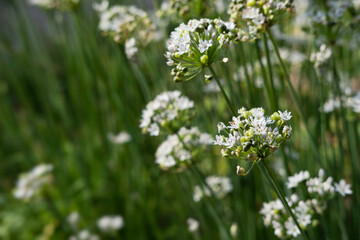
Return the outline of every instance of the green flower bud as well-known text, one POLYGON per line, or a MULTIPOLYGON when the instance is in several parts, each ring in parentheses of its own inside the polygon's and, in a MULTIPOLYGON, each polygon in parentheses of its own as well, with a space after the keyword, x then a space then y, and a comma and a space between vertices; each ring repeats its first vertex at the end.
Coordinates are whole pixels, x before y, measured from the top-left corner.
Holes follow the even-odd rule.
POLYGON ((201 63, 203 64, 207 64, 208 62, 208 56, 207 55, 203 55, 200 59, 201 63))
POLYGON ((270 116, 271 120, 276 121, 280 120, 280 116, 278 112, 275 112, 270 116))

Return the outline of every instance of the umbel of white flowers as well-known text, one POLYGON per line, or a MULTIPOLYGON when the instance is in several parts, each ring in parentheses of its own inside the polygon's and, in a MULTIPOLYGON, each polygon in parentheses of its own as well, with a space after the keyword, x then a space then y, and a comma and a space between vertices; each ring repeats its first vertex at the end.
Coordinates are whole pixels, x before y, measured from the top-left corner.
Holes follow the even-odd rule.
POLYGON ((172 32, 170 38, 167 43, 168 50, 165 55, 169 66, 174 66, 171 73, 174 77, 174 81, 177 82, 190 79, 194 77, 204 69, 214 63, 222 60, 222 52, 232 41, 240 40, 239 33, 239 29, 235 28, 235 23, 225 22, 220 19, 210 20, 211 19, 203 19, 198 20, 195 19, 189 20, 187 24, 183 23, 172 32))
POLYGON ((97 224, 100 230, 104 232, 113 232, 118 230, 124 227, 124 222, 123 217, 119 215, 114 216, 108 215, 110 216, 104 216, 99 219, 98 218, 97 224))
POLYGON ((197 127, 193 127, 189 129, 183 127, 175 134, 169 135, 165 141, 161 143, 161 144, 156 151, 155 155, 156 157, 156 163, 164 170, 168 170, 172 169, 181 170, 189 167, 195 161, 198 154, 205 150, 206 146, 212 144, 212 138, 210 134, 205 133, 201 133, 197 127))
POLYGON ((273 25, 287 12, 291 11, 293 8, 293 0, 232 0, 230 4, 228 9, 228 13, 230 16, 230 21, 234 22, 240 28, 244 31, 242 40, 252 41, 259 38, 260 34, 273 25))
POLYGON ((152 136, 158 136, 161 131, 168 133, 175 133, 191 119, 194 114, 194 102, 190 100, 186 97, 181 95, 181 91, 167 91, 160 94, 152 101, 148 103, 146 107, 142 112, 142 116, 140 122, 140 127, 143 131, 143 133, 148 133, 152 136))
MULTIPOLYGON (((288 178, 287 187, 291 190, 296 190, 297 187, 305 181, 305 185, 309 198, 305 200, 300 200, 300 197, 295 193, 287 200, 295 215, 301 227, 305 230, 307 229, 309 225, 316 226, 318 225, 318 215, 323 214, 327 207, 328 201, 333 198, 336 192, 343 196, 352 194, 350 187, 343 179, 338 183, 334 183, 332 177, 325 178, 325 173, 323 169, 320 169, 317 177, 311 178, 308 171, 302 171, 288 178)), ((270 226, 274 229, 274 233, 277 237, 285 239, 296 238, 300 233, 292 218, 285 209, 279 199, 264 204, 260 212, 263 215, 264 225, 268 227, 270 226)))
POLYGON ((134 6, 124 6, 116 5, 109 7, 108 1, 103 1, 100 3, 96 3, 92 6, 98 13, 100 18, 99 27, 100 31, 106 36, 113 38, 115 42, 121 43, 125 43, 125 53, 129 59, 133 57, 138 51, 138 47, 144 47, 150 43, 154 36, 155 30, 155 25, 154 25, 146 12, 134 6))
POLYGON ((13 192, 14 197, 18 199, 29 200, 35 195, 40 194, 41 191, 44 185, 48 184, 52 179, 51 173, 53 169, 53 165, 49 164, 41 164, 39 165, 38 165, 28 172, 24 173, 21 174, 16 184, 16 187, 13 192))
MULTIPOLYGON (((221 122, 218 125, 218 133, 222 133, 217 136, 213 143, 222 147, 221 153, 223 157, 239 159, 240 160, 248 160, 254 163, 269 156, 279 148, 281 144, 291 137, 292 128, 284 123, 291 119, 291 112, 286 111, 282 112, 281 111, 275 112, 269 117, 265 116, 264 108, 255 108, 248 110, 241 108, 238 112, 239 116, 234 116, 228 126, 221 122)), ((243 175, 243 170, 238 173, 243 175)))

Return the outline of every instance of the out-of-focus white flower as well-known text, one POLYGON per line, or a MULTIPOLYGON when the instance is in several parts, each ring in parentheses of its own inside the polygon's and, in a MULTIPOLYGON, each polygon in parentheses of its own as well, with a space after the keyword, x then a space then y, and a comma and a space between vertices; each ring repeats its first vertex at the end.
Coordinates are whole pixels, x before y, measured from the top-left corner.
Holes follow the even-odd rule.
POLYGON ((328 47, 324 44, 323 43, 320 47, 320 48, 319 52, 312 53, 310 59, 310 61, 314 62, 315 69, 316 68, 317 68, 324 64, 330 58, 332 54, 332 51, 330 47, 328 47))
POLYGON ((94 4, 93 7, 98 13, 100 18, 99 27, 100 30, 103 34, 112 38, 119 43, 124 43, 128 46, 125 48, 128 57, 133 56, 137 51, 137 47, 144 47, 151 42, 154 36, 155 30, 155 26, 150 19, 146 12, 134 6, 124 6, 116 5, 109 7, 108 1, 104 1, 98 4, 94 4))
POLYGON ((142 116, 140 122, 140 128, 142 128, 144 133, 148 133, 153 136, 158 136, 161 130, 168 132, 171 130, 171 132, 175 132, 181 127, 189 121, 193 114, 194 102, 190 100, 186 97, 181 95, 180 91, 168 91, 162 93, 156 97, 153 101, 149 102, 146 107, 142 112, 142 116))
POLYGON ((343 196, 350 195, 352 194, 351 186, 350 184, 346 184, 345 180, 343 179, 341 179, 339 183, 335 183, 335 190, 343 196))
POLYGON ((136 39, 133 37, 131 38, 127 40, 126 39, 125 46, 125 52, 128 59, 132 59, 138 51, 138 49, 136 45, 136 39))
POLYGON ((118 133, 120 134, 115 135, 112 133, 108 133, 108 135, 107 136, 110 141, 115 144, 123 144, 131 141, 131 135, 125 131, 121 131, 121 132, 118 133))
MULTIPOLYGON (((233 190, 233 187, 230 179, 226 177, 212 176, 208 176, 205 180, 207 184, 211 189, 215 196, 220 199, 224 197, 233 190)), ((193 200, 198 203, 204 196, 208 197, 212 194, 210 190, 206 187, 201 187, 197 185, 194 188, 193 200)))
POLYGON ((86 229, 85 229, 81 231, 75 236, 72 236, 68 239, 71 240, 100 240, 99 236, 98 236, 94 234, 90 233, 90 231, 86 229))
POLYGON ((97 222, 97 225, 101 231, 106 232, 113 232, 118 230, 124 227, 124 221, 122 216, 118 215, 116 216, 104 216, 100 218, 97 222))
POLYGON ((156 151, 155 155, 156 157, 156 162, 163 170, 167 170, 171 168, 175 168, 180 169, 190 166, 195 159, 196 155, 207 145, 209 145, 212 143, 212 139, 210 135, 206 133, 201 133, 197 127, 193 127, 189 129, 182 127, 178 132, 178 134, 169 135, 165 141, 161 143, 161 144, 156 151))
POLYGON ((78 212, 73 212, 67 217, 67 221, 69 224, 73 229, 77 229, 80 218, 80 216, 78 212))
POLYGON ((47 184, 51 181, 51 173, 53 169, 53 165, 51 164, 41 164, 39 165, 38 165, 30 171, 26 173, 21 174, 16 184, 16 187, 13 193, 14 197, 19 199, 28 200, 34 196, 35 194, 39 193, 42 187, 47 184))
POLYGON ((291 217, 285 222, 285 226, 287 235, 294 237, 298 237, 296 236, 300 235, 300 231, 296 225, 295 225, 294 221, 291 217))
POLYGON ((199 226, 199 222, 196 220, 192 218, 188 218, 187 221, 188 227, 188 231, 191 232, 196 232, 198 230, 199 226))
POLYGON ((310 178, 310 173, 307 171, 300 171, 299 173, 295 174, 292 176, 288 177, 287 187, 290 189, 290 188, 294 188, 298 186, 299 183, 310 178))

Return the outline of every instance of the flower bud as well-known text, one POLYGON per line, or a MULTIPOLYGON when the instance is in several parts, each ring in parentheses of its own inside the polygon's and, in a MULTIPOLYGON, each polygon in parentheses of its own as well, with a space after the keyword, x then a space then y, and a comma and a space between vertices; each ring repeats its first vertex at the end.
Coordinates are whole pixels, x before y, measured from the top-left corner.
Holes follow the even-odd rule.
POLYGON ((239 175, 243 175, 245 173, 245 169, 242 167, 238 165, 237 167, 236 174, 239 175))
POLYGON ((201 63, 203 64, 207 64, 208 60, 208 56, 207 55, 203 55, 200 59, 201 63))

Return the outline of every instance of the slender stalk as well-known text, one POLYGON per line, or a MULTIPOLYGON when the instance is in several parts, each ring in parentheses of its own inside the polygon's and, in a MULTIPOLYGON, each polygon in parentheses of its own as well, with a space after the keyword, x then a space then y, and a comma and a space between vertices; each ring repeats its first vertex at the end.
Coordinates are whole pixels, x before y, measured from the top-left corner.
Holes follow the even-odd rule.
POLYGON ((281 57, 275 40, 271 33, 270 29, 266 31, 272 43, 277 57, 280 63, 283 73, 284 73, 286 82, 290 91, 290 94, 295 104, 300 118, 303 123, 312 143, 311 145, 316 155, 316 159, 318 162, 321 167, 322 165, 319 158, 319 151, 317 147, 317 144, 314 137, 311 132, 308 125, 307 125, 303 111, 301 106, 300 101, 294 88, 290 80, 290 77, 288 73, 285 65, 281 57))
POLYGON ((300 224, 299 224, 295 215, 292 211, 287 202, 287 201, 284 196, 275 177, 272 173, 266 162, 262 159, 259 162, 260 165, 263 172, 266 177, 271 184, 280 200, 282 201, 283 205, 288 212, 290 214, 299 230, 303 239, 306 240, 308 240, 308 238, 301 228, 300 224))
POLYGON ((209 66, 209 68, 220 89, 224 97, 229 108, 234 116, 236 115, 236 112, 233 107, 223 87, 220 81, 215 72, 211 66, 209 66))

